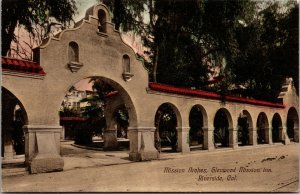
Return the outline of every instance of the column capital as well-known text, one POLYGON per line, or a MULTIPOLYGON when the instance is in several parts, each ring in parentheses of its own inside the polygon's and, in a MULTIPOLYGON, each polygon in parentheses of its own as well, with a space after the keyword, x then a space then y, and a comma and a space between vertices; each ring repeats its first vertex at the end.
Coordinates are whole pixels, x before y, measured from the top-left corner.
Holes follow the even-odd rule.
POLYGON ((128 127, 128 132, 150 132, 148 131, 153 132, 157 129, 154 127, 128 127))
POLYGON ((233 128, 228 128, 228 131, 238 131, 238 128, 236 127, 231 127, 233 128))
POLYGON ((23 128, 26 133, 31 132, 59 132, 60 134, 62 127, 63 126, 56 125, 24 125, 23 128))
POLYGON ((190 127, 176 127, 176 130, 179 131, 189 131, 190 129, 190 127))
POLYGON ((208 127, 202 127, 203 130, 206 131, 204 130, 210 131, 214 131, 215 127, 214 126, 210 126, 208 127))

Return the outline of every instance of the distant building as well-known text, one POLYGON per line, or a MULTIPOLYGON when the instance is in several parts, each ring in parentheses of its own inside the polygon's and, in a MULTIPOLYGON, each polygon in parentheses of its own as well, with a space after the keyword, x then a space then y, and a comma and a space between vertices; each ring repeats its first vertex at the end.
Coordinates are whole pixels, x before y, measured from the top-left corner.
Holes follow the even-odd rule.
POLYGON ((84 91, 78 90, 74 88, 75 89, 70 90, 66 95, 63 101, 62 105, 62 109, 65 108, 69 109, 70 110, 80 111, 80 108, 85 107, 87 103, 85 102, 79 102, 83 99, 93 94, 95 92, 87 90, 84 91))

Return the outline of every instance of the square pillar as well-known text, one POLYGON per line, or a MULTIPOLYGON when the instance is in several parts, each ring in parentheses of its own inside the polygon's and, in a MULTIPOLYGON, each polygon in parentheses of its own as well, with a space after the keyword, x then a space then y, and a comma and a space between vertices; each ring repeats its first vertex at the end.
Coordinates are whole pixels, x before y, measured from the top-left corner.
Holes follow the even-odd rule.
POLYGON ((60 155, 60 146, 61 126, 34 125, 24 125, 25 137, 25 162, 30 173, 38 173, 56 171, 62 171, 63 169, 64 163, 63 159, 60 155))
POLYGON ((267 144, 273 144, 272 137, 272 130, 271 132, 270 128, 265 128, 261 130, 265 130, 265 140, 267 144))
POLYGON ((61 132, 61 138, 60 136, 61 140, 63 140, 65 139, 65 127, 64 126, 60 126, 62 127, 61 132))
POLYGON ((294 127, 294 140, 295 142, 299 142, 299 128, 298 127, 294 127))
POLYGON ((257 145, 257 130, 249 127, 248 129, 249 131, 249 144, 254 146, 257 145))
POLYGON ((177 149, 178 152, 187 153, 191 152, 190 151, 189 142, 189 133, 190 127, 178 127, 176 128, 177 132, 177 140, 178 144, 177 149))
POLYGON ((229 127, 228 132, 229 130, 229 147, 235 148, 234 149, 238 147, 238 136, 237 134, 238 130, 234 128, 230 129, 229 127))
POLYGON ((154 136, 155 128, 153 127, 129 127, 128 130, 128 137, 130 141, 130 148, 129 159, 132 161, 143 161, 157 159, 159 158, 159 153, 157 149, 155 148, 154 143, 154 136))
POLYGON ((287 128, 286 127, 282 127, 280 130, 280 140, 282 140, 283 141, 285 145, 290 144, 290 140, 287 134, 287 128))
POLYGON ((215 149, 214 144, 214 138, 213 134, 214 128, 212 127, 207 128, 203 127, 204 137, 204 139, 203 148, 209 151, 213 151, 215 149))
POLYGON ((3 152, 4 158, 2 159, 7 160, 12 160, 14 158, 15 154, 14 148, 13 147, 11 133, 6 133, 8 134, 4 134, 3 145, 4 143, 4 154, 3 152))

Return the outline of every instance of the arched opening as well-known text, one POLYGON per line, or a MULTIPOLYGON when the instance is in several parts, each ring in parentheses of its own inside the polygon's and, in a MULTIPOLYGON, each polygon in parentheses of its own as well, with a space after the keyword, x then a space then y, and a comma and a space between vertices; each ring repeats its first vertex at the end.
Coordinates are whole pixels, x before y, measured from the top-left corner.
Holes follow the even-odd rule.
POLYGON ((214 122, 214 144, 216 148, 230 147, 229 146, 229 130, 232 130, 232 122, 230 114, 226 109, 222 108, 220 109, 219 109, 215 115, 214 122))
POLYGON ((258 115, 257 124, 257 143, 260 144, 264 144, 269 143, 267 138, 268 138, 267 134, 269 130, 269 126, 267 117, 265 113, 263 112, 262 112, 258 115))
POLYGON ((65 130, 65 137, 69 139, 74 140, 76 144, 93 147, 105 150, 124 150, 124 145, 128 149, 130 141, 127 138, 127 131, 128 127, 135 127, 137 118, 133 104, 127 92, 117 83, 107 78, 101 77, 89 77, 78 82, 69 89, 62 103, 60 113, 60 122, 65 130))
POLYGON ((238 142, 239 146, 241 146, 250 145, 251 143, 250 131, 254 130, 253 129, 252 119, 249 112, 245 110, 243 110, 239 116, 238 119, 238 142))
POLYGON ((123 71, 122 75, 124 80, 127 81, 131 80, 131 79, 134 75, 129 71, 131 71, 130 66, 130 59, 128 55, 123 55, 122 61, 123 71))
POLYGON ((160 105, 156 112, 155 119, 155 125, 156 129, 155 134, 155 146, 158 151, 175 152, 176 152, 178 144, 177 139, 178 141, 178 135, 177 131, 178 121, 177 115, 178 111, 176 107, 172 104, 168 103, 163 103, 165 104, 160 105))
POLYGON ((189 142, 190 150, 193 151, 191 150, 203 149, 204 139, 204 131, 203 127, 208 125, 205 123, 207 119, 206 113, 204 109, 201 105, 196 105, 192 107, 192 108, 189 115, 189 123, 190 127, 189 136, 189 142))
POLYGON ((273 143, 280 142, 281 142, 282 138, 281 140, 282 134, 282 121, 280 115, 277 113, 275 113, 272 120, 272 139, 273 143))
POLYGON ((106 32, 105 23, 107 21, 106 16, 106 14, 104 10, 100 9, 99 11, 98 9, 98 22, 99 20, 98 28, 99 32, 106 32))
POLYGON ((24 157, 25 151, 25 134, 23 130, 23 126, 28 124, 28 119, 26 111, 24 107, 17 97, 8 90, 2 87, 2 114, 1 121, 2 125, 1 142, 2 142, 1 149, 1 156, 4 157, 4 160, 10 160, 14 159, 19 156, 24 157))
POLYGON ((123 59, 122 64, 123 62, 123 67, 124 73, 130 73, 130 59, 128 55, 123 55, 123 59))
POLYGON ((297 110, 293 107, 292 107, 288 110, 286 126, 287 128, 287 134, 290 140, 293 141, 297 142, 299 141, 298 137, 298 133, 299 121, 297 110))
POLYGON ((69 62, 79 62, 79 48, 77 43, 72 41, 72 42, 69 43, 68 54, 69 62))

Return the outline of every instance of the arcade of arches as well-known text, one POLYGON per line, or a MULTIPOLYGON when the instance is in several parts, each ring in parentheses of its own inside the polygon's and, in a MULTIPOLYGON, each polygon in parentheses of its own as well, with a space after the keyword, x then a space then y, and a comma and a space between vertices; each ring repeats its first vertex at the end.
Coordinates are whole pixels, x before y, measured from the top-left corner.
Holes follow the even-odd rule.
POLYGON ((2 57, 2 116, 2 147, 4 159, 13 158, 15 154, 24 153, 15 142, 19 141, 25 145, 25 162, 30 172, 35 173, 63 170, 64 162, 60 154, 60 137, 62 128, 60 124, 59 110, 65 95, 73 84, 87 77, 98 77, 113 87, 119 93, 108 100, 109 109, 105 113, 107 127, 104 132, 104 144, 108 149, 116 147, 116 110, 122 107, 128 111, 129 122, 126 126, 130 147, 129 159, 135 161, 149 160, 156 159, 165 152, 180 152, 187 153, 194 150, 203 149, 211 151, 228 147, 237 149, 241 146, 259 146, 265 144, 299 142, 299 100, 292 79, 287 79, 278 98, 281 103, 273 103, 252 99, 229 96, 225 96, 225 103, 221 103, 222 98, 220 94, 185 88, 181 88, 155 83, 149 83, 148 74, 141 59, 137 58, 132 48, 123 42, 119 32, 115 30, 107 8, 102 4, 98 4, 87 10, 85 18, 78 22, 73 29, 67 29, 47 40, 34 50, 34 61, 24 61, 2 57), (25 138, 21 133, 17 132, 19 137, 12 137, 13 131, 20 131, 20 126, 24 126, 25 138))

